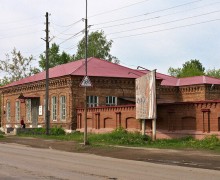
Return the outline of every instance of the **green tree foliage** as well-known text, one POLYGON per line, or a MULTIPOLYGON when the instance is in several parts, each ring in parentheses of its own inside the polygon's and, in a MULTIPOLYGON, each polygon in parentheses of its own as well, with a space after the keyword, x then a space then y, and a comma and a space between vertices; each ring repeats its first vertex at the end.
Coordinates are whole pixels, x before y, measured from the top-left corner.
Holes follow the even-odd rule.
MULTIPOLYGON (((60 55, 60 53, 59 46, 57 44, 53 43, 51 46, 51 48, 49 50, 49 68, 54 67, 61 64, 65 64, 74 60, 73 56, 70 55, 63 51, 60 55)), ((39 67, 40 66, 44 71, 46 68, 46 59, 45 54, 46 53, 40 55, 39 67)))
POLYGON ((209 76, 213 77, 220 78, 220 69, 210 69, 206 71, 206 75, 209 76))
POLYGON ((6 59, 4 60, 0 60, 0 71, 6 75, 1 79, 0 80, 0 85, 4 85, 9 83, 15 81, 19 80, 23 78, 31 75, 38 72, 37 68, 33 68, 31 65, 34 59, 33 56, 31 56, 27 58, 22 56, 21 52, 16 50, 15 47, 11 53, 11 57, 9 54, 6 54, 6 59))
POLYGON ((197 76, 204 75, 205 73, 205 69, 201 63, 199 62, 201 61, 194 59, 196 60, 191 60, 184 63, 182 68, 178 68, 176 69, 171 67, 168 69, 168 73, 173 76, 178 77, 186 77, 197 76))
MULTIPOLYGON (((111 40, 108 41, 105 35, 104 36, 104 31, 94 31, 96 32, 91 32, 88 36, 88 57, 94 57, 104 59, 111 62, 119 63, 118 59, 116 57, 111 55, 110 52, 112 45, 113 41, 111 40)), ((85 37, 83 37, 79 42, 77 47, 77 51, 75 55, 75 60, 81 59, 85 58, 85 37)))

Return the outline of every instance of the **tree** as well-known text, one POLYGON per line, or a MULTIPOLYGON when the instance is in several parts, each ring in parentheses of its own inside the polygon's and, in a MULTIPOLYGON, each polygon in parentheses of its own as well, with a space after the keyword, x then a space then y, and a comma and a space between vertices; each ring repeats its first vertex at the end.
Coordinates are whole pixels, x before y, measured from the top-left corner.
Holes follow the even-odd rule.
POLYGON ((213 77, 220 78, 220 69, 210 69, 206 71, 206 75, 209 76, 213 77))
MULTIPOLYGON (((94 57, 104 59, 111 62, 114 61, 115 63, 119 63, 118 59, 110 54, 110 50, 112 46, 113 41, 111 40, 108 41, 105 35, 104 36, 104 31, 94 31, 96 32, 91 32, 88 36, 88 57, 94 57)), ((77 51, 75 55, 75 60, 85 58, 85 37, 83 37, 82 40, 80 40, 77 46, 77 51)))
POLYGON ((197 76, 204 75, 205 73, 205 69, 201 63, 199 62, 201 61, 194 59, 196 60, 191 60, 184 63, 182 68, 178 68, 176 69, 171 67, 168 69, 168 73, 171 75, 175 76, 176 77, 186 77, 197 76))
POLYGON ((34 68, 31 66, 31 62, 34 60, 33 56, 31 56, 27 58, 22 56, 21 53, 14 48, 10 55, 12 56, 11 58, 9 54, 6 54, 6 59, 4 60, 0 60, 0 71, 4 72, 5 74, 4 78, 0 79, 0 84, 3 85, 7 84, 11 82, 19 80, 23 78, 31 75, 38 72, 37 69, 38 68, 34 68))
MULTIPOLYGON (((64 51, 60 54, 59 46, 57 44, 53 43, 51 47, 50 49, 49 47, 49 68, 54 67, 58 65, 63 64, 70 62, 74 60, 74 57, 64 52, 64 51)), ((40 66, 44 71, 46 68, 46 59, 45 54, 46 53, 40 55, 39 67, 40 66)))

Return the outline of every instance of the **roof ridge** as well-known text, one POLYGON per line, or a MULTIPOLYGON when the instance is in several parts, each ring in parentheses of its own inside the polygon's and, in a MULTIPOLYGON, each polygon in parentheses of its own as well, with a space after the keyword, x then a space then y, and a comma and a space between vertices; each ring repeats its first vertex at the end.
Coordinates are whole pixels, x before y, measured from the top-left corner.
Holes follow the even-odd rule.
POLYGON ((179 78, 177 78, 177 81, 176 86, 180 86, 180 82, 182 80, 179 78))
MULTIPOLYGON (((77 61, 82 61, 82 64, 77 68, 70 73, 69 75, 70 75, 78 70, 82 67, 83 67, 84 64, 83 61, 85 61, 85 57, 84 59, 81 59, 77 61)), ((87 59, 87 62, 91 60, 91 57, 87 59)))
MULTIPOLYGON (((94 59, 98 60, 103 61, 106 63, 110 64, 114 64, 115 66, 119 66, 124 69, 128 69, 136 72, 136 69, 132 69, 128 67, 123 66, 119 64, 108 61, 104 59, 94 57, 90 57, 88 61, 90 61, 94 59)), ((71 73, 71 74, 77 71, 81 68, 83 67, 83 65, 81 66, 71 73)), ((139 70, 140 73, 145 74, 144 72, 140 72, 139 70)))
POLYGON ((170 77, 177 79, 180 79, 174 76, 169 75, 158 72, 157 73, 159 74, 170 77))

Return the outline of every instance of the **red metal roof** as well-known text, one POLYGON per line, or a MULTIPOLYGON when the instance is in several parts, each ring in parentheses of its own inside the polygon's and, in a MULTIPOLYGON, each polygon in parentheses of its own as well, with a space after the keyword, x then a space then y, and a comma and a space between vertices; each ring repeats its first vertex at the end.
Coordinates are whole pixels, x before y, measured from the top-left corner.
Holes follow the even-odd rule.
MULTIPOLYGON (((139 71, 122 66, 121 65, 109 62, 108 61, 91 57, 93 58, 88 58, 87 65, 87 75, 89 76, 110 77, 131 78, 136 78, 141 76, 144 75, 144 72, 139 71)), ((85 61, 86 60, 83 59, 75 61, 65 64, 59 65, 55 67, 49 69, 49 78, 53 78, 60 77, 68 75, 75 75, 84 76, 85 74, 85 61)), ((46 76, 46 72, 44 71, 29 77, 20 80, 7 85, 2 88, 8 87, 29 83, 44 80, 46 76)))
POLYGON ((199 84, 220 84, 220 79, 212 77, 206 76, 195 76, 193 77, 179 78, 177 82, 176 86, 194 85, 199 84))
POLYGON ((164 77, 164 79, 161 84, 161 85, 168 86, 186 86, 191 85, 208 84, 220 84, 220 79, 212 77, 206 76, 197 76, 182 78, 177 78, 170 76, 165 77, 163 74, 162 77, 164 77))
MULTIPOLYGON (((118 64, 112 63, 105 60, 100 59, 92 57, 88 58, 87 65, 87 75, 90 76, 99 77, 132 78, 137 78, 142 76, 148 72, 150 71, 148 70, 141 70, 133 69, 122 66, 118 64)), ((162 81, 161 85, 166 86, 182 86, 198 84, 220 84, 220 79, 215 78, 206 76, 199 76, 183 78, 178 78, 171 76, 163 74, 157 72, 156 74, 156 78, 158 79, 162 79, 162 81)), ((53 78, 60 77, 68 75, 83 76, 85 75, 85 61, 86 60, 83 59, 75 61, 65 64, 59 65, 55 67, 49 69, 49 78, 53 78)), ((40 81, 45 79, 46 73, 45 71, 42 72, 37 74, 20 80, 7 85, 3 87, 2 88, 14 86, 33 82, 40 81)))

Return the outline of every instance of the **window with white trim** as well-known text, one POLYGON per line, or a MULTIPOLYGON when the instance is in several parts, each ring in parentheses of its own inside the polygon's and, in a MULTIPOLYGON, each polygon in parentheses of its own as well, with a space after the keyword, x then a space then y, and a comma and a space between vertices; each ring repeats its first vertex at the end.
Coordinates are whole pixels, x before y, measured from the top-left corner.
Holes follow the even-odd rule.
POLYGON ((87 103, 88 107, 97 107, 98 105, 98 96, 87 96, 87 103))
POLYGON ((60 96, 60 119, 62 120, 66 120, 66 96, 60 96))
POLYGON ((20 101, 16 101, 15 106, 15 119, 18 123, 20 120, 20 101))
POLYGON ((113 96, 107 96, 106 99, 106 105, 109 106, 116 106, 117 104, 117 97, 113 96))
POLYGON ((11 110, 11 106, 9 101, 7 101, 6 106, 6 118, 7 122, 10 122, 11 118, 11 114, 10 116, 11 110))
POLYGON ((26 99, 26 120, 29 122, 31 122, 31 99, 26 99))
POLYGON ((52 113, 52 120, 55 121, 57 120, 57 97, 55 96, 54 95, 51 99, 51 105, 52 111, 51 109, 52 113))

